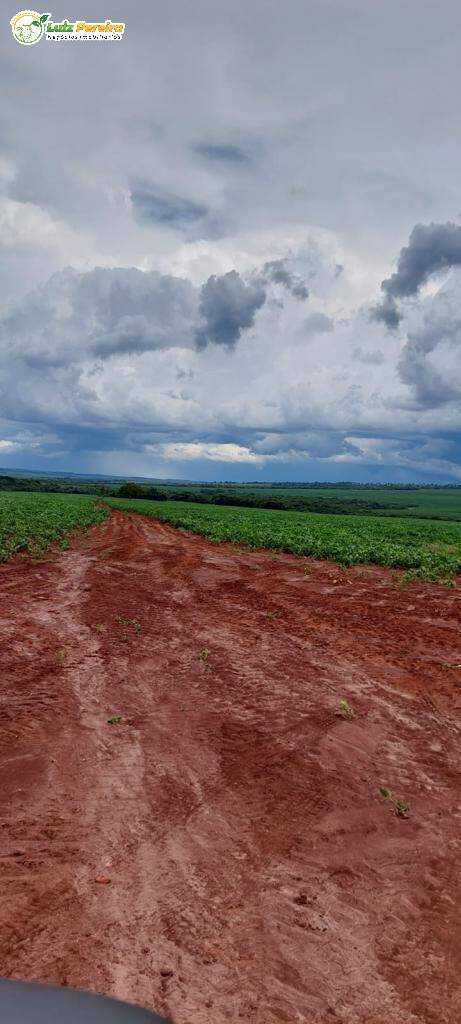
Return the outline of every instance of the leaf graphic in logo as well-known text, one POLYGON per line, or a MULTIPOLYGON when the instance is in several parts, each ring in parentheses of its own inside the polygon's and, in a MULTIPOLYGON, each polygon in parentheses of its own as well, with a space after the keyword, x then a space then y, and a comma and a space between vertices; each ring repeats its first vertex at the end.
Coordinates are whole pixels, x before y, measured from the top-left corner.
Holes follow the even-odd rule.
POLYGON ((49 19, 50 15, 49 13, 47 14, 42 14, 40 20, 41 21, 33 24, 43 24, 49 19))
POLYGON ((31 23, 31 25, 38 27, 41 27, 41 20, 33 20, 31 23))

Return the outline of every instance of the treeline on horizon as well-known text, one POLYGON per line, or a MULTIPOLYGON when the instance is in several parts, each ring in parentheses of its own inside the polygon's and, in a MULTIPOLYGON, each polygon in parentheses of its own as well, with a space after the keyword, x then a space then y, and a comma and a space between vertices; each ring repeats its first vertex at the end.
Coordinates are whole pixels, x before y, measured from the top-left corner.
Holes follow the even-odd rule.
MULTIPOLYGON (((344 491, 409 491, 415 493, 429 489, 423 485, 357 484, 348 482, 328 484, 314 483, 299 484, 291 482, 240 484, 228 482, 222 483, 154 484, 106 479, 58 476, 30 477, 6 474, 0 476, 0 491, 20 491, 69 494, 92 494, 101 498, 113 497, 159 501, 176 501, 215 505, 302 512, 313 512, 330 514, 375 515, 397 512, 401 515, 417 507, 416 503, 392 502, 390 494, 386 501, 380 501, 378 497, 349 495, 344 491), (337 495, 308 493, 318 490, 333 490, 341 492, 337 495), (299 493, 286 493, 292 490, 299 493)), ((416 513, 425 518, 451 518, 432 509, 426 516, 423 511, 416 513)), ((459 485, 431 485, 431 489, 459 489, 459 485)))
MULTIPOLYGON (((386 507, 377 501, 344 497, 332 498, 321 496, 308 498, 303 495, 276 495, 265 493, 263 489, 259 492, 252 492, 244 488, 240 490, 217 486, 213 489, 207 488, 202 490, 198 489, 177 487, 171 488, 154 486, 150 487, 128 481, 118 489, 117 496, 121 497, 158 501, 178 501, 217 505, 288 511, 298 511, 346 514, 369 514, 392 506, 387 503, 386 507)), ((394 508, 402 508, 400 504, 394 508)))
POLYGON ((261 484, 253 491, 246 486, 223 484, 206 485, 198 484, 184 487, 180 485, 161 486, 138 483, 133 481, 120 482, 57 477, 15 477, 11 475, 0 476, 0 490, 57 493, 94 494, 102 498, 107 497, 134 498, 156 501, 176 501, 278 510, 346 514, 367 514, 393 508, 400 509, 412 506, 393 505, 388 502, 384 505, 374 500, 340 496, 334 497, 281 494, 275 495, 267 492, 261 484))

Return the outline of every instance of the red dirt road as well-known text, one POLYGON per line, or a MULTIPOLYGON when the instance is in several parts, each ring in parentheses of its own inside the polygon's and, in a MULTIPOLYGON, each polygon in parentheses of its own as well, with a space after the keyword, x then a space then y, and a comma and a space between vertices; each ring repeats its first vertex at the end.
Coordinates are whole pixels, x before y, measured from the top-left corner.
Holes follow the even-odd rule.
POLYGON ((459 1024, 461 1011, 461 590, 426 584, 396 585, 396 573, 363 567, 343 572, 327 563, 218 546, 140 517, 118 514, 74 543, 69 551, 36 563, 19 559, 0 568, 1 705, 1 833, 0 974, 85 988, 147 1005, 177 1024, 303 1024, 459 1024), (408 819, 399 818, 378 791, 384 785, 412 806, 408 819), (356 711, 355 720, 343 721, 334 712, 343 697, 356 711), (107 724, 112 715, 123 715, 122 724, 107 724))

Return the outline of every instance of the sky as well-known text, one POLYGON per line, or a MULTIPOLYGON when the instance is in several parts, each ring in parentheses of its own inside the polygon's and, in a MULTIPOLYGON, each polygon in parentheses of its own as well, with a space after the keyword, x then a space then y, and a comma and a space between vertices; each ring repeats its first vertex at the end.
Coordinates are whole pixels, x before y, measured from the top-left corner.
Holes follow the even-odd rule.
POLYGON ((379 3, 375 0, 245 0, 91 1, 52 7, 51 19, 125 21, 125 38, 116 42, 41 42, 25 47, 14 40, 9 23, 17 9, 4 6, 0 50, 0 457, 1 467, 204 480, 346 480, 380 482, 461 482, 461 143, 459 100, 461 89, 461 6, 454 0, 379 3))

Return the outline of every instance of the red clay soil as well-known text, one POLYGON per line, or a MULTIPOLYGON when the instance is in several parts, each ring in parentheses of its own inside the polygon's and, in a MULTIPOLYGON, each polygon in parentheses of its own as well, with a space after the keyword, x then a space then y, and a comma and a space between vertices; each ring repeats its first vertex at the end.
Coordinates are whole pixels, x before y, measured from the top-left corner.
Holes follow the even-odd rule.
POLYGON ((399 585, 396 572, 363 567, 342 572, 329 563, 217 545, 140 517, 116 514, 61 553, 38 562, 17 558, 0 569, 2 664, 1 687, 1 834, 0 975, 85 988, 144 1004, 179 1024, 303 1024, 460 1024, 461 1003, 461 590, 428 584, 399 585), (410 805, 409 817, 398 817, 393 800, 379 795, 381 785, 410 805), (346 721, 334 713, 344 698, 357 715, 346 721))

